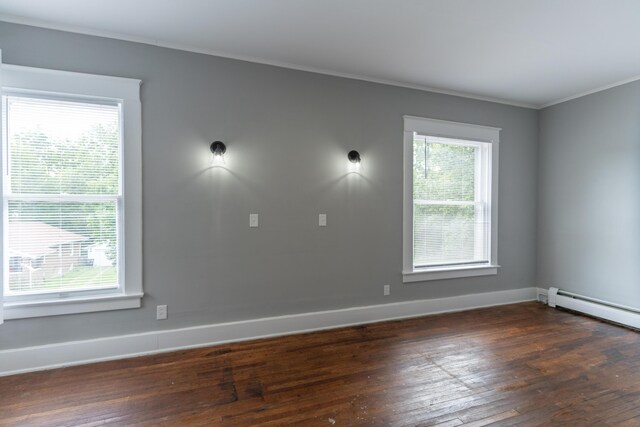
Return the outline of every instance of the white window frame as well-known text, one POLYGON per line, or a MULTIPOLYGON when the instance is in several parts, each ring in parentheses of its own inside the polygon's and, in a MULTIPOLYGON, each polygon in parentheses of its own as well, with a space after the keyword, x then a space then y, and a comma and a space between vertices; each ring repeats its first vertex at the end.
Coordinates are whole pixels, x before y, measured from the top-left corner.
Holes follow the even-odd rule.
MULTIPOLYGON (((118 199, 119 254, 119 287, 105 290, 70 291, 63 293, 54 293, 12 297, 5 295, 3 303, 4 319, 14 319, 133 308, 139 308, 143 297, 142 280, 142 201, 141 150, 141 121, 140 80, 124 78, 44 69, 2 64, 2 95, 14 94, 39 96, 51 99, 92 100, 96 102, 118 104, 121 110, 121 194, 118 199)), ((8 275, 8 262, 3 255, 7 253, 6 242, 3 237, 1 260, 2 278, 8 275)), ((7 197, 3 189, 2 229, 6 230, 8 226, 7 197)), ((7 159, 6 150, 7 130, 2 128, 3 149, 1 157, 2 165, 6 165, 7 159)), ((0 178, 0 188, 4 189, 7 170, 3 166, 0 178)), ((4 118, 0 126, 4 127, 4 118)))
POLYGON ((497 259, 498 255, 497 241, 498 221, 498 161, 500 128, 410 116, 404 116, 404 139, 403 156, 404 160, 403 181, 403 267, 402 274, 404 283, 489 275, 496 275, 499 267, 497 259), (489 262, 485 264, 429 267, 415 268, 413 256, 414 241, 413 226, 413 149, 414 132, 430 136, 489 143, 489 154, 486 160, 488 170, 486 175, 491 181, 488 187, 488 218, 490 218, 489 229, 489 262))

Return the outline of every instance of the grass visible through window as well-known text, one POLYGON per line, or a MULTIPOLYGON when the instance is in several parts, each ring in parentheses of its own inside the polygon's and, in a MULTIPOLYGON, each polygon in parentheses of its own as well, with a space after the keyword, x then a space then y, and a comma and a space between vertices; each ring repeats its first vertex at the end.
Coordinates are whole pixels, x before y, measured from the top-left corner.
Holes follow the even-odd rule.
POLYGON ((116 267, 111 267, 79 267, 61 276, 46 278, 41 288, 65 288, 69 289, 78 288, 95 288, 118 284, 116 267))

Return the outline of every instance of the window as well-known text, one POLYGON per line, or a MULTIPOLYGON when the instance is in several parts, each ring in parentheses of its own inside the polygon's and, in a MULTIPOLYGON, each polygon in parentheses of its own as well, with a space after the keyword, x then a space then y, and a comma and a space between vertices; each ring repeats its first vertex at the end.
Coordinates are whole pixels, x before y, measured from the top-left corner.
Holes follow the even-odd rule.
POLYGON ((404 159, 404 226, 403 281, 407 282, 497 274, 497 170, 499 129, 474 125, 405 116, 404 159))
POLYGON ((139 307, 142 294, 141 271, 141 207, 140 120, 139 81, 119 78, 3 65, 2 105, 3 273, 4 318, 15 318, 139 307))

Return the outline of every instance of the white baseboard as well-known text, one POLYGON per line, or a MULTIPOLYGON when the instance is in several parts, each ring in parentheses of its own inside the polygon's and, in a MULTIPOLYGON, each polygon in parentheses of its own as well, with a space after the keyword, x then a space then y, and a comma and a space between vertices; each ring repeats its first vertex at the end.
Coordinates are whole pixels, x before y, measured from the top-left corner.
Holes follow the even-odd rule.
POLYGON ((473 309, 536 300, 537 287, 525 288, 459 296, 446 298, 411 301, 298 314, 184 328, 60 343, 46 345, 5 350, 0 351, 0 376, 54 368, 178 350, 260 338, 264 338, 382 321, 473 309))

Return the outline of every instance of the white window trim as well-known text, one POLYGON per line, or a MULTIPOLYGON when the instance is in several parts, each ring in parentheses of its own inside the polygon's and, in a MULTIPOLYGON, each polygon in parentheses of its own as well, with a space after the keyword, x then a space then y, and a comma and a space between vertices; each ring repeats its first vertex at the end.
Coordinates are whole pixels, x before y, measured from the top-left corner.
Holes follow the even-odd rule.
POLYGON ((403 267, 402 274, 404 283, 489 275, 496 275, 499 267, 497 259, 498 253, 497 241, 498 219, 498 168, 499 138, 500 128, 409 116, 404 115, 403 176, 403 267), (490 259, 487 265, 475 265, 417 268, 413 266, 413 138, 414 132, 432 136, 475 141, 491 143, 491 155, 488 161, 488 174, 491 178, 490 196, 490 215, 491 221, 489 233, 490 239, 490 259))
MULTIPOLYGON (((38 94, 43 93, 48 95, 92 98, 120 102, 122 110, 122 160, 121 164, 122 196, 121 213, 123 236, 120 249, 122 261, 121 267, 124 286, 116 292, 75 293, 62 294, 55 297, 42 296, 31 299, 18 299, 4 302, 4 319, 13 319, 134 308, 140 307, 143 294, 142 283, 142 188, 141 121, 140 80, 134 79, 43 69, 2 64, 2 91, 38 94)), ((7 213, 3 212, 3 228, 6 229, 7 213)), ((3 260, 4 248, 0 248, 0 260, 3 260)), ((0 173, 0 189, 4 175, 0 173)), ((0 269, 4 269, 4 261, 0 269)))

